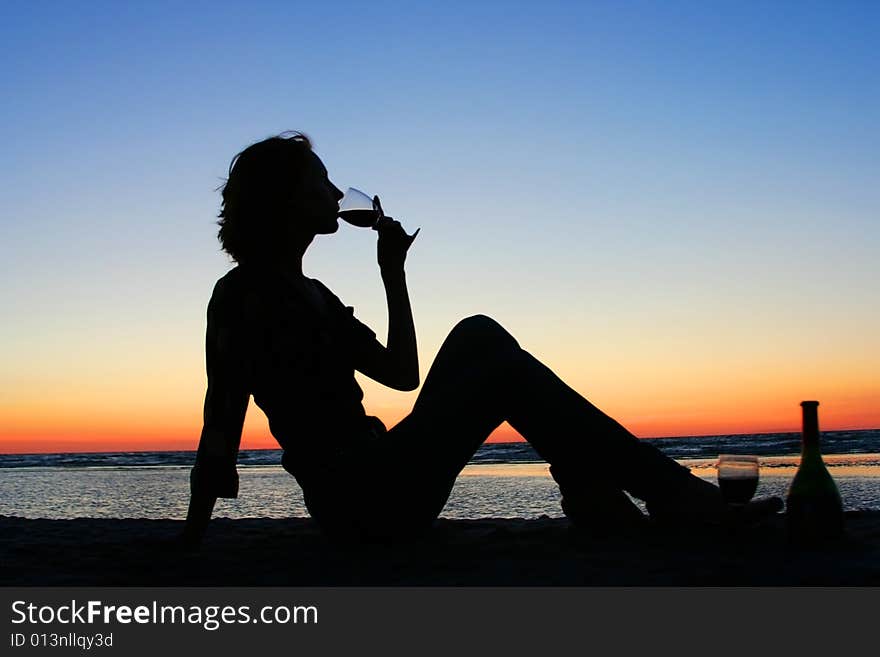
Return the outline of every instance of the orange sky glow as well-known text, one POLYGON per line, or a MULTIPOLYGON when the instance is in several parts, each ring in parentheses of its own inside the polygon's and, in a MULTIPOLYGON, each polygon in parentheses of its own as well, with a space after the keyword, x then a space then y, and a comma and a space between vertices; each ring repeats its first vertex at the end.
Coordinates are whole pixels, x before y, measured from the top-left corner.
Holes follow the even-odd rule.
MULTIPOLYGON (((53 417, 48 411, 37 417, 7 412, 3 418, 4 431, 0 443, 0 453, 35 453, 125 451, 193 450, 197 447, 201 425, 197 419, 159 422, 143 418, 136 424, 111 417, 98 422, 95 417, 90 421, 63 413, 53 417)), ((800 430, 800 409, 797 400, 783 412, 774 403, 762 408, 752 408, 750 413, 737 418, 736 408, 710 409, 701 413, 687 408, 669 409, 664 413, 649 414, 625 408, 617 415, 606 409, 636 435, 643 438, 675 436, 791 432, 800 430)), ((825 402, 820 407, 823 430, 871 429, 880 426, 880 412, 864 412, 860 399, 825 402)), ((251 403, 242 437, 242 449, 273 449, 278 447, 268 428, 268 424, 262 412, 251 403)), ((505 422, 492 434, 487 442, 521 441, 522 437, 505 422)), ((403 417, 404 411, 377 413, 389 427, 403 417)))

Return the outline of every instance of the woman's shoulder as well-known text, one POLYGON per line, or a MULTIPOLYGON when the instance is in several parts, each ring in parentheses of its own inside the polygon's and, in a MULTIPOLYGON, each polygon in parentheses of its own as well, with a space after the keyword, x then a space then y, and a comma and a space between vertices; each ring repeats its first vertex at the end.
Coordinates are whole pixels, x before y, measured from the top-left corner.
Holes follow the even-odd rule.
POLYGON ((247 282, 247 272, 239 266, 236 266, 216 281, 213 290, 211 300, 214 303, 221 303, 230 302, 244 294, 247 282))
POLYGON ((234 313, 239 313, 249 308, 252 310, 260 305, 261 291, 265 285, 259 278, 259 272, 253 271, 249 268, 237 265, 216 281, 209 304, 209 312, 234 313))
POLYGON ((318 279, 310 278, 309 280, 313 283, 315 287, 332 309, 337 312, 342 311, 350 312, 352 309, 346 306, 340 299, 340 298, 318 279))
POLYGON ((352 306, 347 306, 328 288, 322 283, 316 279, 310 279, 324 297, 331 310, 331 320, 339 327, 343 330, 349 331, 354 330, 358 335, 371 340, 375 337, 375 332, 357 319, 352 306))

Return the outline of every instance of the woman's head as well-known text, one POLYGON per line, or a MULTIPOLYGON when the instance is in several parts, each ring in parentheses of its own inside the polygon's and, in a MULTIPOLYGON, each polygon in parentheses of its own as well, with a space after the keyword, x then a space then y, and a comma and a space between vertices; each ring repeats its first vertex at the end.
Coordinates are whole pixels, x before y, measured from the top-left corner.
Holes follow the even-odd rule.
POLYGON ((338 229, 337 214, 341 192, 330 182, 323 164, 313 151, 309 139, 301 133, 291 132, 272 137, 249 146, 233 158, 226 183, 221 188, 222 198, 218 236, 224 250, 237 262, 266 258, 282 254, 296 244, 308 243, 316 234, 334 232, 338 229))

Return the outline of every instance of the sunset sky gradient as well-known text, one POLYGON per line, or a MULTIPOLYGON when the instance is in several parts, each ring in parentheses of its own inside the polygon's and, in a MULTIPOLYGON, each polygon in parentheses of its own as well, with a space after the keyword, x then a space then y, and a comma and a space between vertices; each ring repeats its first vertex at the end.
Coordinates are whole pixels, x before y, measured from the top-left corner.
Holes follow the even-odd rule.
MULTIPOLYGON (((421 234, 411 250, 407 268, 424 375, 448 330, 461 318, 478 312, 492 316, 585 396, 641 437, 798 430, 801 399, 819 399, 822 429, 880 428, 880 66, 880 4, 867 2, 676 3, 481 2, 257 3, 4 3, 0 13, 2 235, 0 452, 195 449, 204 395, 204 311, 214 283, 231 265, 216 241, 217 189, 234 154, 254 141, 290 128, 308 133, 338 187, 355 186, 381 196, 387 212, 421 234)), ((343 226, 335 236, 316 240, 304 264, 383 338, 387 317, 372 232, 343 226)), ((362 378, 367 410, 391 425, 409 412, 417 393, 395 393, 362 378)), ((274 447, 263 414, 251 402, 243 447, 274 447)), ((515 437, 504 427, 493 438, 515 437)))

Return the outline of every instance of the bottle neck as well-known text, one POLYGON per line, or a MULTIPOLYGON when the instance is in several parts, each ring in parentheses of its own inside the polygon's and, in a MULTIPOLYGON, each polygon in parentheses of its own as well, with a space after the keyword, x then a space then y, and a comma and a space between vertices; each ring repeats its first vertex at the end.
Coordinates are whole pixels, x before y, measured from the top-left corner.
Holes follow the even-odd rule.
POLYGON ((818 413, 817 408, 819 403, 811 402, 805 402, 802 404, 803 414, 802 442, 803 449, 819 448, 819 436, 818 413))

